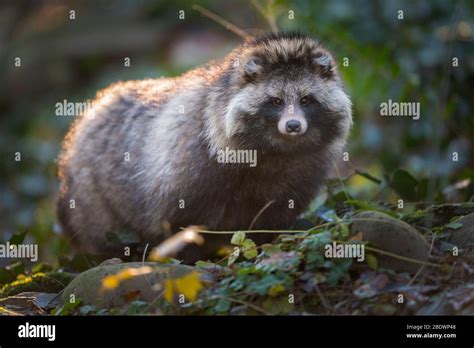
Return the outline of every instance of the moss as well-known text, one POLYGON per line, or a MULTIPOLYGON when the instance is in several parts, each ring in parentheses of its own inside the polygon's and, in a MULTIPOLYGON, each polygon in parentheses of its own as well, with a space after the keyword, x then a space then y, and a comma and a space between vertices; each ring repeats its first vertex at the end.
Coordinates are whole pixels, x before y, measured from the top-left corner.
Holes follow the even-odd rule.
POLYGON ((474 212, 474 202, 465 202, 467 203, 448 204, 434 205, 422 211, 418 211, 412 214, 406 215, 402 220, 414 226, 419 226, 428 228, 433 227, 438 227, 449 223, 452 218, 456 216, 462 216, 467 215, 474 212))
POLYGON ((39 272, 30 276, 26 276, 3 286, 0 290, 0 298, 15 295, 24 292, 39 292, 56 293, 60 291, 71 282, 74 277, 71 273, 57 272, 43 273, 39 272))

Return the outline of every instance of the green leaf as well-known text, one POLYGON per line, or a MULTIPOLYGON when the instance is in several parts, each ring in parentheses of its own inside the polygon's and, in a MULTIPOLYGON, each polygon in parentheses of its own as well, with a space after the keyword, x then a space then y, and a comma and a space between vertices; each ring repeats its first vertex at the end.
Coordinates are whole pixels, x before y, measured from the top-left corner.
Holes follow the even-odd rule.
POLYGON ((274 297, 278 295, 287 289, 281 284, 276 284, 272 286, 271 286, 269 290, 268 291, 268 295, 274 297))
POLYGON ((84 315, 93 314, 97 311, 97 308, 95 306, 91 305, 85 305, 80 308, 80 313, 84 315))
POLYGON ((364 171, 356 170, 355 169, 356 174, 357 174, 379 185, 382 183, 382 180, 379 179, 364 171))
POLYGON ((32 274, 42 272, 44 273, 53 271, 54 267, 50 265, 45 263, 36 263, 32 268, 32 274))
POLYGON ((458 229, 462 227, 463 225, 463 223, 461 222, 451 222, 445 225, 446 228, 454 229, 458 229))
POLYGON ((262 308, 266 311, 275 315, 279 315, 286 314, 294 310, 294 304, 290 302, 286 296, 280 296, 275 298, 273 297, 269 297, 262 302, 262 308))
POLYGON ((239 231, 235 233, 234 233, 231 240, 231 244, 241 246, 246 238, 245 232, 239 231))
POLYGON ((271 244, 263 244, 261 247, 263 251, 264 251, 266 255, 270 256, 274 254, 279 253, 281 252, 281 248, 277 245, 271 244))
POLYGON ((378 268, 378 262, 377 258, 373 255, 372 254, 367 254, 366 256, 368 266, 372 269, 375 270, 379 269, 378 268))
POLYGON ((411 201, 416 200, 417 194, 416 188, 417 190, 418 181, 410 174, 406 170, 397 169, 393 174, 390 186, 404 199, 411 201))
POLYGON ((9 242, 10 244, 14 244, 17 245, 22 243, 27 233, 26 229, 24 232, 22 232, 12 235, 9 242))
POLYGON ((80 305, 81 301, 80 299, 74 302, 67 302, 63 305, 62 306, 57 308, 52 311, 52 314, 56 316, 61 316, 68 315, 76 308, 80 305))
POLYGON ((377 205, 366 202, 353 199, 349 200, 347 200, 346 203, 351 205, 360 210, 367 211, 378 211, 392 216, 394 217, 398 216, 393 211, 386 209, 377 205))
POLYGON ((348 225, 346 224, 341 223, 338 227, 339 227, 341 236, 342 238, 346 239, 348 238, 350 233, 348 225))
POLYGON ((257 251, 255 242, 249 239, 245 239, 243 243, 243 253, 245 258, 247 259, 251 259, 255 258, 258 254, 258 251, 257 251))
POLYGON ((137 300, 130 302, 125 314, 128 315, 132 315, 141 314, 145 313, 147 308, 149 307, 149 303, 143 301, 137 300))
POLYGON ((223 299, 220 299, 215 307, 215 311, 219 313, 222 313, 227 312, 230 310, 231 306, 231 302, 227 300, 223 299))
POLYGON ((250 259, 254 259, 258 254, 258 253, 257 249, 252 249, 244 251, 244 257, 249 260, 250 259))
POLYGON ((218 264, 206 261, 202 261, 200 260, 195 263, 196 268, 197 267, 202 268, 210 268, 214 267, 219 266, 218 264))
POLYGON ((349 199, 353 199, 352 198, 349 194, 345 195, 347 194, 342 190, 340 191, 332 196, 331 195, 331 200, 335 202, 345 202, 349 196, 349 199))
POLYGON ((267 275, 260 279, 260 280, 252 282, 248 288, 252 291, 254 291, 258 294, 260 295, 264 295, 268 293, 269 289, 273 286, 281 283, 281 280, 274 275, 267 275))
POLYGON ((330 286, 336 286, 336 285, 341 278, 347 276, 350 268, 352 264, 352 259, 340 259, 337 264, 328 264, 330 267, 329 273, 327 275, 327 281, 330 286))
POLYGON ((234 249, 230 255, 229 254, 228 262, 228 266, 232 265, 238 258, 240 254, 240 249, 238 248, 234 248, 234 249))

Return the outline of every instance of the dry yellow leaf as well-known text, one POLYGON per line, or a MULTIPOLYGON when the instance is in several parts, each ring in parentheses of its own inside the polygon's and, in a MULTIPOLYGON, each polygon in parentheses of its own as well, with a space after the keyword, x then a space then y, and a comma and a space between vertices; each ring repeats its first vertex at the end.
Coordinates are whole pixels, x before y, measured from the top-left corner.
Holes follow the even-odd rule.
POLYGON ((153 249, 149 257, 150 261, 155 261, 162 262, 164 259, 175 256, 189 244, 204 245, 204 238, 195 230, 200 230, 205 228, 202 226, 189 226, 184 230, 177 233, 165 240, 159 245, 153 249))
POLYGON ((193 271, 180 278, 171 279, 167 279, 165 282, 164 298, 169 302, 172 302, 175 294, 182 294, 190 301, 195 301, 199 292, 203 287, 200 277, 200 273, 193 271))
POLYGON ((199 292, 203 287, 202 282, 201 284, 200 276, 198 272, 194 271, 183 277, 176 280, 177 290, 185 295, 185 297, 191 301, 193 301, 196 299, 199 292))
POLYGON ((148 266, 145 266, 137 268, 128 268, 121 271, 116 274, 106 276, 102 281, 102 288, 105 290, 112 290, 116 288, 122 281, 138 276, 146 274, 153 272, 153 268, 148 266))
POLYGON ((102 285, 103 289, 111 289, 109 290, 116 288, 119 284, 119 282, 116 276, 114 275, 110 276, 108 276, 103 279, 102 281, 102 285))

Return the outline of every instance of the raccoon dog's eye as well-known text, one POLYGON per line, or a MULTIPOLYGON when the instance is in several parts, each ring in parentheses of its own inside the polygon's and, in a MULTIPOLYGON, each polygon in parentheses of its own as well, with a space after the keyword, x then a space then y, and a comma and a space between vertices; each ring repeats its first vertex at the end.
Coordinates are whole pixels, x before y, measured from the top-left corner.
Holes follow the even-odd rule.
POLYGON ((273 103, 271 104, 278 106, 282 105, 283 102, 282 101, 280 98, 272 98, 271 102, 273 103))
POLYGON ((310 97, 306 96, 305 96, 301 98, 300 101, 301 105, 307 105, 311 102, 310 97))

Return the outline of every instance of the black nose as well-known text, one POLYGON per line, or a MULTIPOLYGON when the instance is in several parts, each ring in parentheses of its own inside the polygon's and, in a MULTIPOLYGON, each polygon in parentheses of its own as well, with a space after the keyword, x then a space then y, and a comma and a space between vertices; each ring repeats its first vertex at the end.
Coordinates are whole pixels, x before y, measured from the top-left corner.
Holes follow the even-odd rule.
POLYGON ((296 133, 300 132, 301 128, 301 124, 299 121, 295 120, 288 120, 286 124, 286 129, 288 133, 296 133))

